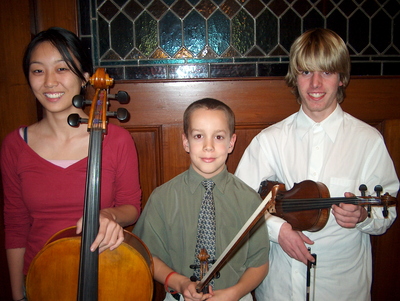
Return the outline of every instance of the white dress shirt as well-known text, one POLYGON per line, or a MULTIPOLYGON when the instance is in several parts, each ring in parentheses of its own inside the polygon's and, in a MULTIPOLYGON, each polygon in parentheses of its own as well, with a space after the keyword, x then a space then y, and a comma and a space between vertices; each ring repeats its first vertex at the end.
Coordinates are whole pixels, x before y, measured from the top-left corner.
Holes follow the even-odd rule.
MULTIPOLYGON (((236 175, 257 191, 262 180, 278 181, 285 184, 286 189, 290 190, 294 184, 306 180, 322 182, 328 187, 331 197, 343 197, 345 192, 352 192, 359 196, 359 184, 367 184, 367 194, 374 195, 374 185, 382 185, 384 191, 395 197, 400 186, 393 164, 380 133, 374 128, 344 112, 338 104, 334 112, 321 123, 316 123, 305 114, 302 109, 284 120, 265 129, 256 136, 246 150, 236 170, 236 175)), ((312 253, 317 254, 315 276, 311 280, 311 293, 317 301, 340 300, 370 300, 370 288, 372 277, 372 263, 370 239, 369 234, 383 234, 396 219, 396 209, 390 206, 388 219, 383 218, 381 207, 373 207, 371 217, 360 223, 353 230, 339 226, 331 212, 327 224, 322 230, 315 232, 302 232, 315 243, 310 245, 312 253)), ((280 227, 286 221, 272 215, 267 221, 271 244, 270 253, 270 266, 268 275, 255 292, 258 301, 269 300, 277 301, 306 300, 306 265, 288 256, 277 243, 280 227)))

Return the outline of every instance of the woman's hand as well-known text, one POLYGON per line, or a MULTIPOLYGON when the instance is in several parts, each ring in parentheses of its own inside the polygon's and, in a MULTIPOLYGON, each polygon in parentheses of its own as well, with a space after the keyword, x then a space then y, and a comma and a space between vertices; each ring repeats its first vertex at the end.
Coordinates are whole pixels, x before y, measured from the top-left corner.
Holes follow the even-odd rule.
MULTIPOLYGON (((107 249, 113 250, 117 248, 124 240, 123 228, 115 221, 116 217, 105 209, 100 211, 100 225, 97 237, 91 245, 90 249, 93 253, 98 248, 100 253, 107 249)), ((77 224, 77 234, 82 232, 82 217, 77 224)))

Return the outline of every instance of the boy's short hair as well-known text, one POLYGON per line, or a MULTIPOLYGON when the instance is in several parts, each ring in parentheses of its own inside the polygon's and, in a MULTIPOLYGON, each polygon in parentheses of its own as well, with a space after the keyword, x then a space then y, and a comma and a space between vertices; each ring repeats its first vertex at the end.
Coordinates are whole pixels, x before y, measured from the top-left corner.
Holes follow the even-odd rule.
POLYGON ((316 29, 308 30, 295 40, 291 47, 290 52, 288 73, 285 78, 287 85, 291 88, 297 99, 297 103, 301 103, 300 95, 297 86, 297 76, 302 71, 323 71, 327 72, 338 73, 340 80, 344 85, 338 87, 337 98, 339 104, 345 99, 345 91, 350 79, 350 57, 346 45, 339 35, 329 29, 317 28, 316 29))
POLYGON ((188 106, 184 113, 183 118, 183 123, 184 133, 187 138, 188 134, 191 114, 196 110, 201 108, 209 110, 219 110, 224 111, 226 115, 228 120, 229 134, 231 137, 235 132, 235 116, 233 112, 229 106, 222 102, 218 100, 211 98, 204 98, 194 102, 188 106))

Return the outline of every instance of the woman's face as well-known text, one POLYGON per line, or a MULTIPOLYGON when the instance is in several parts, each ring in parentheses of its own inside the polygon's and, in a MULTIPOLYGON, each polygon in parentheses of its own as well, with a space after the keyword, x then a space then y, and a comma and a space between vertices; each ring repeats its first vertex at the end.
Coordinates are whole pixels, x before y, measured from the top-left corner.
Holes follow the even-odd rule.
MULTIPOLYGON (((85 84, 68 66, 57 49, 49 42, 42 42, 33 50, 30 61, 29 74, 29 82, 33 92, 38 100, 48 112, 56 113, 70 109, 72 106, 72 98, 80 93, 82 85, 85 84)), ((88 80, 89 73, 84 75, 88 80)))

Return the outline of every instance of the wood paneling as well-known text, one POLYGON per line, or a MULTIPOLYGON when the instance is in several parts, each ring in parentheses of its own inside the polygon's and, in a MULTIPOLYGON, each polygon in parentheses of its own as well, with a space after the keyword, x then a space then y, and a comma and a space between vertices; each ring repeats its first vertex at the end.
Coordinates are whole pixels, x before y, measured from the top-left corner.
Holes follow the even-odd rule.
MULTIPOLYGON (((0 108, 0 145, 6 135, 14 129, 23 124, 27 125, 36 121, 36 104, 24 77, 22 69, 22 58, 25 47, 30 40, 30 21, 29 0, 22 0, 17 2, 12 0, 2 0, 0 3, 0 28, 2 29, 0 33, 0 52, 1 62, 0 64, 3 74, 0 78, 0 93, 1 97, 0 108)), ((0 300, 11 300, 11 293, 7 267, 4 243, 3 201, 3 194, 0 182, 0 285, 0 300)))
POLYGON ((32 7, 31 14, 34 14, 33 23, 35 27, 35 33, 42 31, 54 26, 62 27, 76 33, 78 32, 78 24, 77 1, 71 0, 58 1, 50 0, 32 0, 32 7))
MULTIPOLYGON (((255 135, 264 128, 297 111, 299 107, 281 77, 272 79, 212 80, 190 81, 132 82, 117 82, 111 92, 114 93, 119 90, 125 90, 130 94, 131 100, 127 107, 131 115, 130 120, 122 126, 144 132, 157 130, 157 134, 134 136, 138 150, 140 163, 147 168, 140 168, 143 191, 152 191, 157 185, 165 182, 187 169, 190 163, 189 156, 182 147, 182 116, 185 109, 191 102, 204 97, 213 97, 225 102, 235 111, 237 124, 236 128, 237 140, 235 148, 227 162, 228 170, 234 172, 245 149, 255 135), (150 168, 154 162, 160 163, 160 168, 150 168), (158 154, 150 153, 160 147, 158 154)), ((374 126, 383 134, 398 171, 400 170, 400 91, 396 88, 400 83, 400 78, 353 78, 347 92, 347 97, 342 106, 346 111, 374 126)), ((396 222, 385 235, 372 237, 374 260, 373 300, 393 300, 400 292, 400 262, 395 260, 400 250, 400 222, 396 222)), ((162 286, 156 285, 157 292, 154 300, 162 300, 164 295, 162 286)), ((119 104, 113 103, 110 110, 115 110, 119 104)), ((144 193, 143 204, 147 201, 147 193, 144 193)))
MULTIPOLYGON (((374 273, 372 293, 373 300, 397 300, 400 293, 400 266, 398 257, 400 250, 400 206, 398 205, 397 208, 397 219, 389 230, 384 235, 378 236, 371 236, 371 239, 373 251, 373 269, 374 273)), ((386 142, 387 147, 391 155, 393 160, 397 166, 397 172, 399 176, 400 169, 399 165, 400 159, 400 119, 391 119, 384 122, 383 132, 386 142)), ((398 195, 398 203, 399 205, 400 195, 398 195)))
MULTIPOLYGON (((0 93, 1 97, 0 108, 0 145, 6 135, 14 129, 22 125, 26 125, 31 124, 37 121, 37 108, 34 96, 32 94, 23 74, 22 67, 22 58, 25 48, 30 41, 33 34, 52 26, 59 26, 77 32, 77 17, 76 0, 66 0, 62 1, 48 0, 0 0, 0 44, 1 69, 3 74, 0 78, 0 93)), ((5 253, 4 244, 3 201, 3 192, 0 184, 0 296, 0 300, 12 300, 5 253)))
MULTIPOLYGON (((161 156, 160 142, 161 140, 161 127, 143 127, 139 128, 127 129, 131 134, 134 140, 140 142, 136 144, 139 163, 139 172, 142 176, 140 179, 142 190, 142 199, 147 200, 151 193, 154 187, 158 186, 162 183, 161 156)), ((144 207, 145 203, 141 206, 144 207)))

